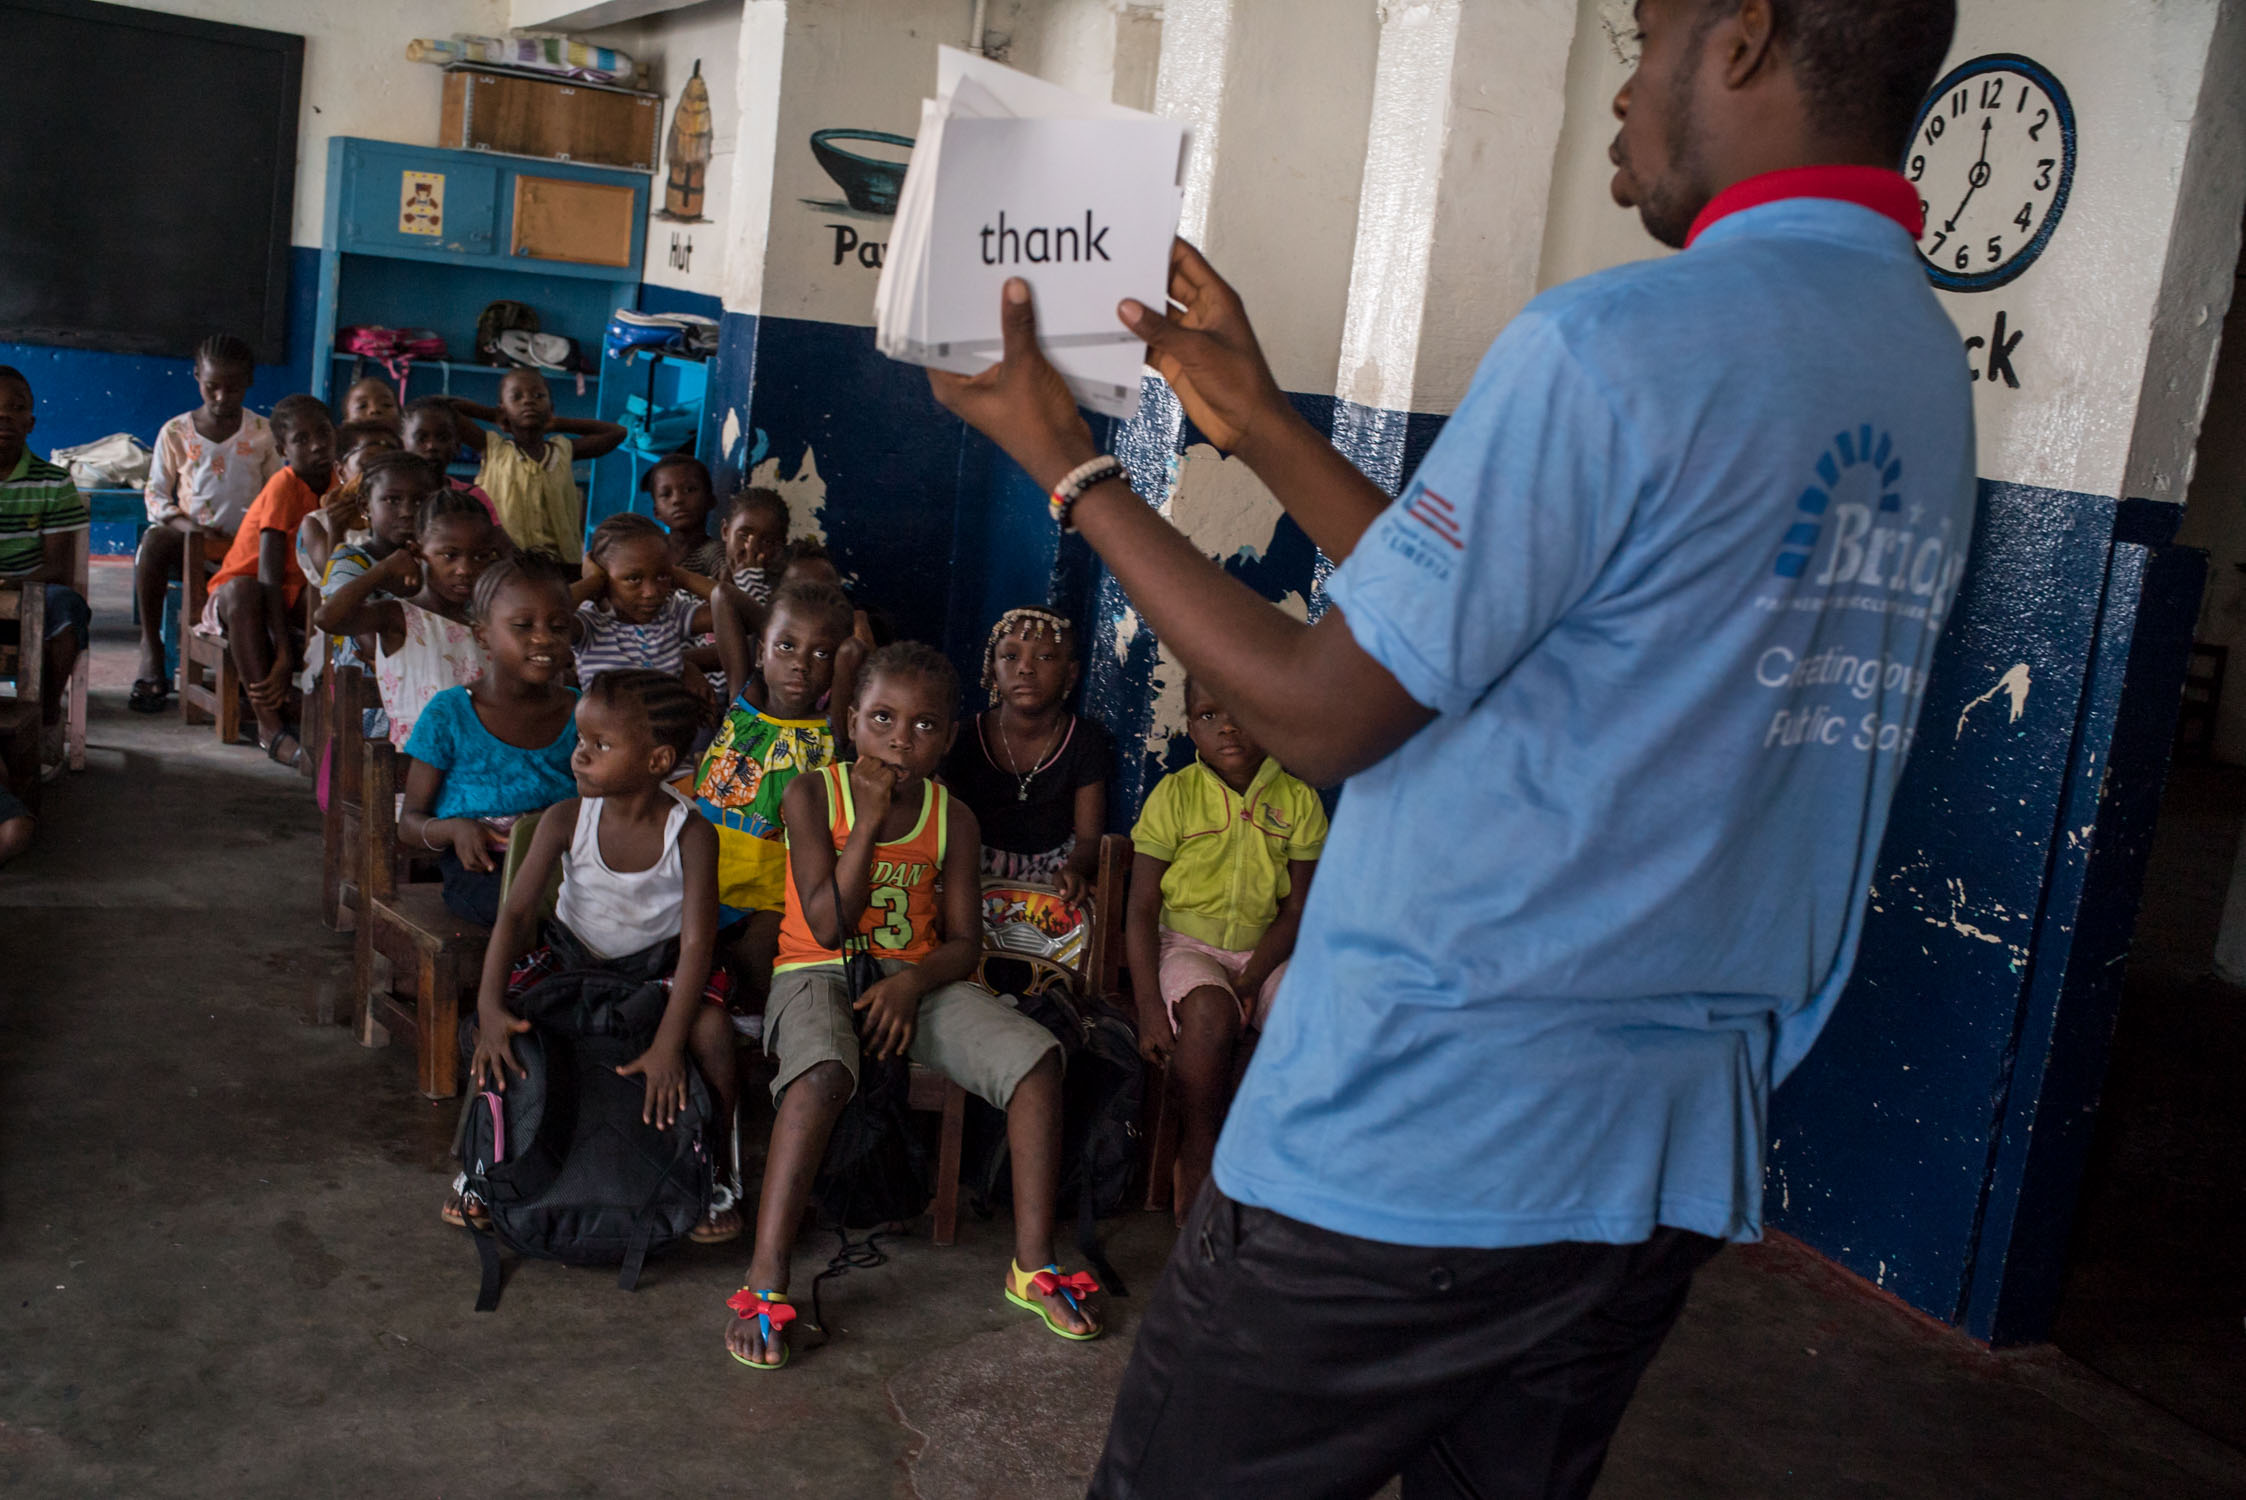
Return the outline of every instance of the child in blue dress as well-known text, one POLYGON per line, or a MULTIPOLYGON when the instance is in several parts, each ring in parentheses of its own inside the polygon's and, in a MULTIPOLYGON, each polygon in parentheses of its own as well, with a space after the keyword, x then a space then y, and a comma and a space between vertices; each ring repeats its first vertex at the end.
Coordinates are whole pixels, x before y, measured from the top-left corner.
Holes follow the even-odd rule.
POLYGON ((438 692, 424 707, 404 751, 410 757, 399 836, 402 843, 438 851, 447 909, 488 926, 496 921, 508 834, 516 818, 576 795, 571 760, 577 737, 573 716, 577 694, 565 686, 572 612, 568 591, 558 580, 508 559, 491 565, 477 581, 473 611, 475 637, 486 655, 487 671, 475 683, 438 692))

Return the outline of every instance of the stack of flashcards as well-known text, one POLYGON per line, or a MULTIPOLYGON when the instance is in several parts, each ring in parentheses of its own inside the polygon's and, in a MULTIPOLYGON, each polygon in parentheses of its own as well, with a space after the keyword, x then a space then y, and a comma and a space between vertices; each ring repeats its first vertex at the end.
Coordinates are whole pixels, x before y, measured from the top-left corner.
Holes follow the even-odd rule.
POLYGON ((948 46, 938 54, 938 98, 926 101, 876 294, 876 344, 889 357, 970 375, 996 362, 1002 354, 1000 312, 1003 283, 1019 275, 1032 287, 1041 346, 1083 405, 1125 420, 1136 414, 1144 346, 1118 321, 1116 305, 1128 296, 1158 310, 1165 305, 1169 257, 1181 210, 1186 131, 1178 122, 1086 97, 948 46))

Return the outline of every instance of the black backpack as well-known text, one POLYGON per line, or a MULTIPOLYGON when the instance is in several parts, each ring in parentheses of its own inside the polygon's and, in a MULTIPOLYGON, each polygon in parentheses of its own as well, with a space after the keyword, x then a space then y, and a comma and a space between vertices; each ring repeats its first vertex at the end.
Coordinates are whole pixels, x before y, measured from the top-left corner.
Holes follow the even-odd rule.
MULTIPOLYGON (((1064 1059, 1062 1158, 1056 1211, 1077 1214, 1077 1248, 1113 1296, 1128 1294, 1101 1247, 1096 1222, 1123 1208, 1140 1155, 1145 1072, 1133 1023, 1102 1005, 1081 1005, 1059 989, 1047 989, 1016 1000, 1021 1013, 1045 1026, 1061 1043, 1064 1059)), ((962 1154, 982 1164, 974 1180, 976 1211, 987 1215, 1011 1200, 1010 1157, 1003 1114, 971 1099, 978 1114, 980 1153, 972 1148, 962 1154)))
POLYGON ((914 1218, 927 1207, 933 1190, 925 1149, 911 1122, 908 1103, 909 1063, 901 1056, 879 1061, 862 1056, 857 1090, 836 1119, 812 1192, 820 1216, 841 1230, 873 1227, 914 1218))
POLYGON ((549 921, 540 936, 555 948, 556 969, 511 1003, 534 1028, 512 1042, 527 1076, 510 1076, 504 1093, 488 1089, 467 1099, 456 1144, 467 1186, 490 1209, 491 1234, 472 1232, 483 1268, 477 1311, 495 1309, 501 1290, 500 1246, 527 1257, 584 1265, 620 1265, 619 1287, 633 1290, 646 1259, 676 1244, 700 1223, 712 1198, 713 1175, 703 1130, 714 1111, 700 1074, 689 1068, 687 1107, 667 1131, 642 1122, 645 1082, 614 1071, 646 1050, 668 1001, 660 981, 677 963, 676 939, 618 961, 595 960, 565 929, 549 921))

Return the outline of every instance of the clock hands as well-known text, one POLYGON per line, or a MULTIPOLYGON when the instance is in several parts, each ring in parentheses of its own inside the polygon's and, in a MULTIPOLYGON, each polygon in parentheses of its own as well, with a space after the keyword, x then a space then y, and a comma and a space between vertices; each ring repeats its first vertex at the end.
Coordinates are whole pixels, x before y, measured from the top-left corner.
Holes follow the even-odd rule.
POLYGON ((1983 142, 1979 159, 1969 171, 1969 188, 1964 198, 1944 225, 1945 231, 1955 233, 1958 222, 1974 194, 1991 179, 1992 174, 1987 162, 1992 121, 1984 116, 1982 124, 1983 142))

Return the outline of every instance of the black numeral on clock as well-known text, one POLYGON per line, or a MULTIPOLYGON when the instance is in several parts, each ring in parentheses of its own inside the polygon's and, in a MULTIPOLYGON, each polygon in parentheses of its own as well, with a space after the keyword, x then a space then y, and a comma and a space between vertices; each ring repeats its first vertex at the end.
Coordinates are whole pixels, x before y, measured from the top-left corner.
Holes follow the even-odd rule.
POLYGON ((2024 204, 2018 215, 2013 220, 2014 224, 2024 232, 2031 230, 2034 205, 2032 201, 2024 204))

